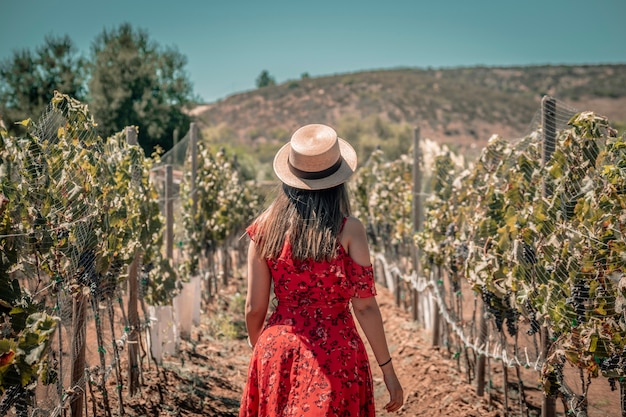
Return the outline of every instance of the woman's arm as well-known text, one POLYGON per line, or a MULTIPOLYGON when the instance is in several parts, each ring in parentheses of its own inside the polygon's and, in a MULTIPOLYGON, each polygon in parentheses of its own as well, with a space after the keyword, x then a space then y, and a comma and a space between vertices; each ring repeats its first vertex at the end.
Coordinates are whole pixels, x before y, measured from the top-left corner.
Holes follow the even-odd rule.
POLYGON ((387 411, 392 412, 398 410, 403 404, 403 390, 395 372, 389 351, 384 331, 383 323, 380 311, 377 303, 375 297, 369 297, 367 298, 353 298, 352 303, 355 315, 371 347, 377 362, 382 365, 381 369, 383 373, 384 380, 390 396, 390 400, 384 407, 387 411))
POLYGON ((271 284, 271 277, 269 269, 265 260, 258 255, 254 241, 251 241, 248 250, 248 286, 247 290, 245 315, 246 325, 251 344, 254 346, 262 330, 268 309, 271 284))
POLYGON ((375 297, 370 297, 366 298, 352 298, 352 304, 355 316, 359 323, 371 347, 377 362, 381 364, 385 363, 391 357, 389 351, 387 343, 381 314, 375 297))
MULTIPOLYGON (((362 329, 371 347, 377 362, 381 365, 385 383, 389 392, 390 400, 384 407, 389 412, 398 410, 403 404, 403 391, 395 372, 387 344, 381 313, 375 297, 359 298, 354 296, 352 303, 354 314, 362 329)), ((358 219, 350 217, 346 222, 340 241, 353 261, 363 266, 371 265, 369 249, 365 228, 358 219)))

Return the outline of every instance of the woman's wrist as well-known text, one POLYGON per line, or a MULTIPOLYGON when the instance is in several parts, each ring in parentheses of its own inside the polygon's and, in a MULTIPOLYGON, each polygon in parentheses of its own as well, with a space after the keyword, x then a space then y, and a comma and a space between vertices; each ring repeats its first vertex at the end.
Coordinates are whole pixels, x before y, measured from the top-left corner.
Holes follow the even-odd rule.
POLYGON ((391 356, 388 360, 383 362, 384 363, 379 363, 379 367, 384 368, 382 367, 386 367, 385 366, 390 364, 392 360, 391 356))

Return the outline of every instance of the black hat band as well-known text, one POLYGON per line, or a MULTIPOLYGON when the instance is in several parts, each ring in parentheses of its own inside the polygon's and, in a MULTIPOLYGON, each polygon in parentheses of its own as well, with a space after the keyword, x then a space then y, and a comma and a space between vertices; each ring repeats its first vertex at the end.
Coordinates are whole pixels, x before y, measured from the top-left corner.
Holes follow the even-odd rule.
POLYGON ((321 171, 317 171, 313 172, 303 171, 293 166, 289 160, 288 165, 291 172, 293 174, 300 179, 311 180, 323 179, 333 174, 338 171, 341 166, 342 162, 342 158, 340 157, 335 164, 321 171))

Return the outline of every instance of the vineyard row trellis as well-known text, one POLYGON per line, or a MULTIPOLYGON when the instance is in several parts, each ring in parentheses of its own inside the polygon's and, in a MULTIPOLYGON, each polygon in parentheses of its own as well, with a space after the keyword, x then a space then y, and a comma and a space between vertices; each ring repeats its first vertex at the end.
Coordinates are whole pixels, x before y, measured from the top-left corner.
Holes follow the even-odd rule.
MULTIPOLYGON (((390 204, 399 207, 407 196, 427 196, 424 228, 415 234, 417 246, 412 243, 412 233, 405 232, 417 215, 402 209, 403 218, 386 221, 384 215, 375 216, 371 228, 386 231, 381 235, 371 234, 374 242, 389 242, 377 245, 379 274, 394 291, 397 303, 411 310, 414 318, 432 331, 434 344, 443 343, 458 362, 464 361, 469 381, 475 381, 480 395, 485 388, 484 361, 495 360, 502 363, 504 405, 512 413, 508 397, 511 386, 515 384, 520 416, 539 412, 526 394, 534 395, 537 379, 542 380, 541 412, 544 417, 556 415, 556 397, 562 398, 564 411, 572 415, 619 415, 624 413, 624 322, 622 282, 624 276, 622 222, 624 206, 621 195, 625 161, 622 155, 623 141, 609 125, 606 119, 589 112, 577 113, 547 96, 543 102, 542 119, 527 137, 511 143, 494 136, 472 169, 456 166, 447 153, 437 156, 432 173, 422 173, 428 180, 412 189, 393 186, 394 179, 406 180, 420 163, 419 155, 411 162, 374 163, 364 171, 381 172, 379 182, 391 184, 390 204), (611 387, 621 386, 622 398, 611 398, 611 387), (508 368, 514 368, 517 382, 509 383, 508 368)), ((376 184, 363 178, 360 173, 356 191, 376 184)))
MULTIPOLYGON (((483 360, 502 361, 505 378, 511 365, 517 373, 520 413, 529 415, 529 403, 524 396, 524 370, 540 368, 548 401, 542 406, 543 415, 555 415, 554 396, 561 395, 568 412, 583 416, 594 411, 588 405, 590 381, 600 370, 623 387, 624 347, 622 294, 614 292, 621 284, 624 246, 622 217, 613 215, 623 209, 623 138, 616 138, 605 119, 583 112, 565 129, 572 112, 554 108, 559 134, 553 157, 544 163, 541 136, 535 132, 513 144, 494 137, 470 171, 450 152, 435 151, 433 161, 420 157, 424 142, 414 145, 413 154, 388 163, 377 150, 352 181, 355 214, 365 222, 376 256, 379 274, 395 292, 397 303, 413 310, 413 318, 432 330, 434 343, 445 345, 453 357, 466 365, 468 380, 476 379, 479 392, 487 388, 483 360), (577 393, 570 389, 563 366, 572 362, 584 377, 577 393), (521 335, 518 330, 524 324, 533 334, 521 335), (536 340, 541 330, 550 332, 550 337, 536 340)), ((225 265, 221 274, 226 280, 230 258, 224 250, 241 244, 240 231, 260 206, 257 194, 241 179, 236 161, 223 151, 211 152, 206 142, 192 140, 198 156, 173 168, 167 159, 177 152, 186 161, 195 127, 159 164, 143 158, 125 131, 105 141, 98 137, 85 106, 59 94, 50 109, 24 139, 4 141, 3 155, 1 241, 4 257, 1 271, 3 307, 10 304, 11 327, 4 327, 0 349, 0 374, 3 392, 0 412, 14 405, 19 415, 86 415, 113 414, 108 400, 116 397, 119 414, 124 414, 123 389, 141 384, 143 369, 151 364, 146 331, 154 329, 148 305, 166 307, 185 281, 200 278, 208 295, 217 292, 216 258, 225 265), (158 198, 152 180, 164 172, 167 186, 158 198), (159 202, 166 213, 179 213, 177 220, 166 226, 159 214, 159 202), (121 347, 127 348, 129 369, 122 369, 121 347), (108 396, 108 378, 116 378, 115 396, 108 396), (122 316, 121 330, 115 316, 122 316), (165 228, 166 250, 162 253, 165 228)))
MULTIPOLYGON (((396 300, 412 310, 414 317, 432 330, 434 342, 444 341, 451 350, 456 336, 458 345, 454 358, 464 356, 468 366, 468 379, 476 378, 479 395, 485 390, 484 360, 495 360, 504 363, 503 372, 507 381, 503 388, 505 404, 508 410, 508 367, 515 367, 519 392, 520 414, 529 415, 530 401, 525 400, 525 381, 530 377, 519 370, 540 371, 547 394, 542 409, 542 415, 556 415, 555 396, 560 396, 568 413, 586 415, 598 411, 587 401, 590 379, 580 378, 581 385, 575 393, 565 381, 570 376, 563 373, 563 362, 548 362, 551 347, 558 346, 555 337, 537 337, 546 330, 552 332, 550 304, 544 309, 542 317, 535 317, 536 311, 524 312, 525 305, 521 305, 508 294, 496 294, 493 290, 502 290, 497 283, 489 282, 490 272, 485 282, 478 283, 476 275, 468 274, 470 286, 466 295, 472 305, 470 321, 480 325, 469 334, 465 333, 463 308, 459 304, 460 287, 466 280, 460 280, 458 260, 449 265, 433 260, 449 249, 440 247, 428 253, 428 243, 422 232, 418 233, 418 248, 428 256, 418 255, 412 242, 411 227, 432 216, 424 214, 420 205, 410 203, 442 191, 427 187, 406 189, 406 184, 420 184, 423 173, 415 169, 421 164, 420 146, 414 146, 412 159, 404 155, 399 161, 384 163, 383 155, 373 154, 365 169, 359 172, 354 189, 357 201, 357 215, 366 222, 375 246, 379 248, 386 246, 385 242, 393 242, 392 258, 403 259, 400 263, 406 270, 408 258, 415 263, 419 256, 422 266, 415 267, 412 273, 400 274, 397 267, 393 267, 397 279, 404 277, 396 283, 387 279, 387 284, 396 290, 396 300), (520 343, 519 326, 526 324, 530 327, 524 343, 520 343), (384 222, 377 221, 372 210, 386 213, 384 222), (375 176, 388 170, 384 182, 375 176), (449 331, 442 333, 441 317, 449 331), (505 337, 503 324, 507 325, 510 335, 505 337), (496 320, 484 321, 486 314, 496 320), (470 355, 474 355, 474 364, 470 364, 470 355), (402 291, 403 285, 408 287, 406 293, 402 291), (430 295, 423 298, 424 289, 430 295), (449 284, 447 293, 443 283, 449 284), (510 317, 497 317, 507 313, 510 317), (500 335, 498 340, 490 335, 500 335)), ((548 98, 544 102, 543 118, 538 124, 540 129, 514 144, 506 144, 501 138, 493 138, 478 162, 485 170, 484 174, 495 176, 489 171, 510 163, 509 159, 518 151, 529 152, 534 165, 525 175, 536 180, 529 187, 535 191, 549 188, 542 180, 554 175, 545 171, 545 165, 551 161, 550 154, 557 146, 556 142, 547 153, 543 149, 546 134, 556 140, 557 130, 566 130, 574 111, 548 98)), ((570 134, 575 142, 581 134, 589 136, 581 139, 602 144, 606 136, 611 136, 611 130, 605 120, 592 114, 583 113, 570 134)), ((492 228, 496 235, 501 234, 497 226, 481 223, 482 232, 473 237, 473 259, 465 253, 464 265, 478 261, 476 247, 485 248, 485 230, 492 228)), ((493 213, 478 210, 477 216, 492 221, 493 213)), ((518 246, 511 245, 510 250, 518 251, 528 243, 517 238, 518 246)), ((455 180, 449 171, 445 173, 448 177, 440 182, 452 185, 455 180)), ((440 173, 435 166, 428 181, 435 182, 440 173)), ((580 199, 582 194, 570 190, 566 197, 580 199)), ((569 161, 551 165, 562 171, 569 161)), ((444 242, 449 236, 449 230, 440 231, 444 242)), ((449 154, 441 156, 435 164, 450 158, 449 154)), ((596 161, 600 153, 595 149, 591 155, 596 161)), ((511 260, 518 263, 519 256, 513 252, 511 260)), ((385 258, 377 257, 379 264, 388 264, 385 258)), ((596 364, 606 359, 596 355, 596 364)), ((588 376, 594 375, 598 368, 589 370, 588 376)), ((541 191, 544 198, 550 198, 549 194, 541 191)), ((208 202, 218 197, 204 197, 208 202)), ((195 189, 207 189, 206 184, 195 189)), ((550 235, 554 229, 550 229, 545 235, 550 235)), ((564 150, 560 149, 562 159, 564 150)))
MULTIPOLYGON (((125 415, 125 393, 132 398, 143 383, 143 371, 160 362, 154 353, 170 342, 160 339, 154 322, 170 326, 181 319, 172 315, 171 303, 183 312, 189 304, 176 301, 197 283, 199 276, 189 276, 189 268, 181 271, 173 269, 189 259, 173 260, 171 251, 162 251, 164 233, 171 242, 171 232, 164 223, 159 206, 160 198, 152 177, 153 163, 136 144, 136 127, 131 127, 105 140, 98 135, 94 121, 86 106, 63 94, 56 93, 49 107, 37 121, 24 121, 27 131, 23 138, 8 137, 3 131, 0 152, 0 249, 0 394, 0 416, 14 411, 17 416, 40 416, 125 415), (161 307, 170 311, 169 317, 158 312, 161 307)), ((217 166, 214 173, 228 174, 230 170, 217 166)), ((236 186, 226 180, 220 187, 236 186)), ((202 223, 211 213, 205 211, 202 223)), ((198 226, 191 221, 190 228, 198 226)))
POLYGON ((105 415, 112 415, 106 385, 111 377, 115 378, 118 412, 124 414, 123 386, 133 395, 141 382, 140 356, 147 356, 142 334, 151 326, 146 314, 146 302, 159 303, 172 292, 176 282, 170 262, 161 255, 161 222, 156 193, 149 181, 150 162, 136 143, 136 128, 131 127, 105 140, 99 137, 86 106, 67 96, 56 92, 50 106, 37 122, 24 121, 28 133, 22 138, 2 137, 2 163, 3 229, 1 235, 3 262, 0 271, 3 325, 0 346, 0 379, 3 396, 0 402, 0 414, 5 415, 12 406, 18 415, 82 415, 87 409, 89 396, 95 412, 97 402, 105 415), (47 327, 28 328, 28 324, 39 316, 47 319, 47 327), (128 351, 127 370, 122 369, 122 350, 128 351), (139 304, 144 312, 144 320, 139 319, 139 304), (125 371, 127 386, 123 381, 125 371))
MULTIPOLYGON (((480 326, 474 338, 466 338, 459 323, 459 317, 462 313, 445 307, 446 303, 442 286, 444 279, 450 280, 449 271, 441 265, 436 265, 431 267, 428 288, 433 291, 435 303, 430 302, 432 306, 437 306, 441 314, 429 314, 433 321, 433 339, 447 338, 446 344, 451 342, 450 336, 446 333, 439 335, 440 326, 437 320, 443 316, 446 325, 454 329, 464 343, 464 348, 472 347, 478 365, 474 365, 479 393, 485 389, 484 385, 485 377, 480 370, 485 368, 479 364, 487 358, 502 361, 508 366, 515 366, 519 381, 520 391, 523 391, 523 383, 519 368, 543 369, 546 356, 545 347, 540 348, 540 344, 546 340, 545 336, 539 343, 535 340, 537 332, 533 332, 533 341, 520 352, 517 347, 518 343, 516 338, 512 352, 509 352, 510 344, 502 335, 502 320, 498 326, 498 317, 495 317, 495 328, 488 334, 501 334, 500 340, 495 342, 487 336, 486 328, 493 325, 493 320, 489 323, 482 320, 485 316, 475 307, 472 316, 474 322, 478 319, 480 326)), ((206 156, 206 150, 200 150, 199 153, 205 153, 205 157, 201 159, 205 165, 203 174, 197 176, 208 180, 204 183, 200 184, 193 180, 182 182, 181 202, 193 203, 194 199, 184 198, 185 195, 193 195, 194 190, 205 193, 200 200, 211 204, 221 198, 225 201, 236 201, 243 203, 238 208, 225 204, 228 220, 233 220, 230 226, 214 229, 206 227, 207 219, 198 219, 194 222, 189 223, 189 218, 187 224, 200 224, 205 225, 195 232, 200 234, 195 238, 198 243, 204 242, 227 241, 228 230, 231 230, 245 218, 245 207, 254 206, 254 202, 246 197, 241 188, 234 187, 231 197, 220 196, 219 190, 229 187, 219 186, 216 178, 212 177, 217 172, 215 159, 206 156), (184 190, 184 184, 196 184, 191 190, 184 190), (232 216, 233 213, 239 213, 239 216, 232 216)), ((371 207, 386 210, 386 220, 396 220, 396 226, 401 218, 406 218, 409 212, 413 224, 418 224, 425 216, 421 211, 418 205, 411 206, 410 201, 416 201, 418 196, 429 195, 433 190, 413 190, 412 198, 406 198, 399 203, 390 196, 406 197, 402 192, 396 193, 394 187, 399 187, 398 179, 405 179, 402 170, 411 165, 408 156, 395 164, 391 163, 393 174, 389 178, 395 178, 387 183, 378 181, 379 190, 373 187, 358 185, 362 178, 367 176, 367 169, 358 176, 356 189, 357 199, 363 196, 363 189, 368 200, 366 209, 362 210, 360 217, 371 223, 371 207), (377 201, 371 200, 372 195, 376 195, 378 191, 382 191, 377 201)), ((573 394, 563 383, 563 376, 557 373, 555 380, 561 388, 560 393, 567 403, 565 407, 568 411, 583 415, 587 412, 585 382, 580 394, 573 394)), ((541 125, 546 127, 549 123, 555 128, 550 130, 555 134, 557 125, 564 129, 572 113, 568 108, 565 112, 558 113, 555 108, 550 111, 554 117, 560 117, 559 120, 547 118, 542 121, 541 125)), ((496 147, 488 148, 485 156, 490 164, 496 167, 506 158, 505 153, 497 147, 503 145, 502 141, 495 140, 496 147)), ((191 248, 195 247, 194 252, 197 256, 191 256, 196 259, 210 259, 207 255, 219 249, 214 247, 203 247, 192 243, 191 248)), ((414 312, 414 318, 418 318, 418 297, 414 291, 421 289, 419 285, 412 288, 411 308, 414 312)), ((553 397, 547 396, 547 400, 543 407, 543 415, 553 415, 555 411, 553 397)), ((495 307, 488 303, 497 298, 488 287, 486 291, 478 291, 483 295, 488 294, 487 306, 495 307)), ((528 405, 521 394, 520 399, 520 412, 528 414, 528 405)), ((548 159, 545 153, 537 152, 534 160, 543 163, 548 159)), ((419 171, 413 170, 413 183, 420 183, 419 171)), ((396 231, 395 240, 402 240, 402 234, 408 232, 408 227, 403 231, 396 231)), ((517 324, 513 320, 507 319, 505 323, 516 331, 517 324)), ((376 240, 376 234, 381 231, 381 224, 378 224, 371 233, 376 240)), ((413 161, 419 160, 418 146, 414 146, 413 161)), ((213 212, 213 207, 204 207, 199 213, 213 212)), ((396 294, 398 302, 402 301, 403 293, 397 290, 396 294)), ((450 287, 459 285, 458 276, 450 283, 450 287)), ((386 241, 390 236, 382 234, 377 241, 386 241)), ((411 258, 416 256, 413 249, 405 250, 411 258)), ((222 158, 220 165, 224 163, 224 153, 218 153, 217 158, 222 158)), ((530 146, 523 139, 517 146, 530 146)), ((181 213, 192 213, 196 210, 184 209, 181 213)), ((539 136, 535 135, 530 138, 538 143, 539 136)), ((193 169, 187 174, 193 176, 196 171, 193 169)), ((534 184, 535 189, 544 186, 541 184, 534 184)), ((503 305, 505 298, 501 298, 499 308, 503 305)), ((476 288, 471 288, 471 293, 476 295, 476 288)), ((531 328, 536 329, 537 323, 532 323, 531 328)), ((192 272, 197 266, 189 265, 192 272)), ((376 163, 377 156, 373 155, 372 159, 376 163)), ((519 319, 521 315, 517 314, 513 319, 519 319)), ((395 285, 398 290, 403 287, 400 285, 395 285)), ((418 164, 413 163, 411 168, 415 168, 418 164)), ((465 348, 466 358, 470 357, 465 348)), ((478 301, 474 300, 474 305, 479 305, 478 301)), ((544 329, 548 328, 549 324, 543 325, 544 329)), ((420 271, 426 268, 418 268, 415 270, 420 271)), ((227 163, 226 168, 233 168, 227 163)), ((506 366, 502 372, 507 373, 506 366)), ((544 319, 550 322, 547 315, 544 319)), ((485 212, 477 214, 484 216, 485 212)), ((449 305, 455 305, 453 300, 449 305)), ((233 176, 237 171, 232 171, 233 176)), ((413 279, 413 283, 419 282, 413 279)), ((505 406, 507 398, 505 394, 505 406)), ((548 114, 544 110, 543 114, 548 114)))

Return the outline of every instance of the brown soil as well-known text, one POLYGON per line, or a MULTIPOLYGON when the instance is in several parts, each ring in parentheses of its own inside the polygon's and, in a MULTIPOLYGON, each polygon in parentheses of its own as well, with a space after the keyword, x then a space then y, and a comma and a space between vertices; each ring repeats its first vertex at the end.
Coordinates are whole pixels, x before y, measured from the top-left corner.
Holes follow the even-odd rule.
MULTIPOLYGON (((141 386, 137 395, 129 397, 127 351, 120 352, 122 380, 121 405, 116 390, 117 379, 111 373, 106 384, 110 413, 106 413, 101 390, 95 384, 88 384, 86 394, 88 402, 84 408, 83 416, 199 416, 237 416, 242 389, 245 384, 247 367, 251 352, 246 343, 241 310, 243 297, 238 291, 244 286, 244 279, 240 277, 223 290, 207 306, 200 325, 193 328, 190 338, 181 342, 178 354, 167 357, 159 367, 143 356, 141 370, 141 386)), ((383 316, 388 340, 395 366, 405 391, 405 406, 395 415, 406 416, 483 416, 492 417, 505 415, 503 385, 505 370, 499 361, 488 361, 486 396, 480 397, 476 395, 475 381, 470 384, 465 357, 454 355, 454 340, 449 347, 433 347, 430 334, 411 320, 409 313, 395 306, 394 296, 380 284, 377 297, 383 316)), ((510 385, 507 401, 510 416, 536 417, 541 415, 542 394, 539 388, 537 371, 521 368, 518 376, 514 368, 505 368, 510 385), (520 380, 524 381, 524 404, 520 400, 520 394, 515 388, 520 380)), ((583 392, 582 384, 588 392, 589 417, 616 417, 621 415, 619 390, 613 392, 605 378, 585 379, 583 383, 577 370, 566 368, 566 382, 578 395, 583 392)), ((391 415, 381 410, 387 399, 387 394, 378 365, 371 361, 379 416, 391 415)), ((98 363, 95 332, 91 328, 88 334, 88 363, 98 363)), ((54 398, 56 387, 51 386, 46 393, 43 389, 39 398, 39 405, 59 403, 54 398)), ((558 416, 566 416, 561 400, 556 403, 558 416)), ((476 362, 469 351, 471 364, 476 362)))
MULTIPOLYGON (((132 398, 124 398, 123 413, 130 416, 237 416, 240 398, 245 381, 250 352, 245 340, 217 338, 213 335, 211 317, 228 308, 228 294, 221 294, 222 301, 214 301, 203 318, 201 325, 193 329, 190 340, 182 341, 178 355, 166 358, 159 368, 152 364, 142 372, 143 386, 139 394, 132 398)), ((504 416, 502 405, 495 395, 478 397, 474 386, 467 383, 467 377, 457 366, 456 361, 447 357, 447 350, 433 347, 428 334, 411 321, 409 315, 403 310, 395 306, 393 296, 384 288, 380 288, 378 298, 385 325, 388 341, 398 375, 405 392, 405 406, 396 414, 403 416, 441 416, 456 417, 479 416, 504 416)), ((376 363, 371 361, 378 415, 392 415, 381 409, 389 398, 376 363)), ((117 416, 122 411, 113 398, 112 413, 117 416)), ((236 322, 242 317, 231 317, 236 322)), ((233 294, 236 288, 232 288, 229 293, 233 294)), ((114 387, 110 387, 110 392, 114 392, 114 387)))

